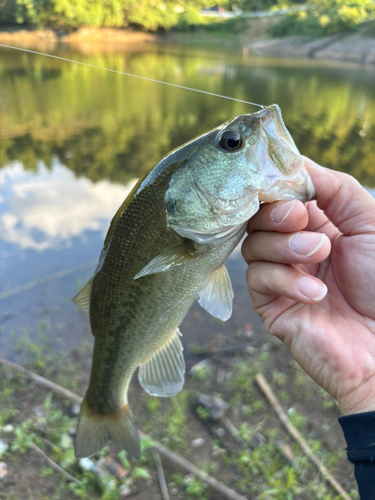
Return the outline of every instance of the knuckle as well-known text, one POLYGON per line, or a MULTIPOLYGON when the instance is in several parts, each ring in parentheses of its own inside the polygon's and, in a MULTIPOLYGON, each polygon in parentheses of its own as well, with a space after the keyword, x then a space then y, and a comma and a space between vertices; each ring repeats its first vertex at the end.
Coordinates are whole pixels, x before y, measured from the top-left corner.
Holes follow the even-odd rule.
POLYGON ((364 189, 358 181, 351 175, 347 173, 342 172, 338 172, 338 178, 339 178, 341 182, 340 189, 346 189, 348 192, 349 199, 351 195, 359 189, 362 190, 364 189))
POLYGON ((248 267, 246 273, 246 279, 248 283, 254 283, 256 280, 257 282, 257 276, 259 272, 259 267, 261 263, 257 262, 252 262, 248 267))
POLYGON ((277 273, 277 269, 276 271, 277 264, 274 264, 266 262, 261 262, 257 261, 250 264, 247 270, 246 277, 249 287, 257 291, 270 292, 272 283, 275 281, 275 276, 277 273))
POLYGON ((248 263, 248 254, 249 240, 249 236, 247 236, 243 242, 241 246, 241 254, 246 263, 247 261, 248 263))
POLYGON ((243 259, 244 257, 245 262, 249 264, 255 260, 257 260, 257 251, 256 253, 257 244, 256 242, 258 238, 256 233, 252 233, 251 236, 247 236, 243 243, 241 247, 241 252, 243 259))
POLYGON ((347 173, 343 172, 338 172, 338 177, 341 178, 343 184, 347 185, 351 184, 352 185, 357 184, 355 185, 359 184, 355 178, 351 175, 347 173))

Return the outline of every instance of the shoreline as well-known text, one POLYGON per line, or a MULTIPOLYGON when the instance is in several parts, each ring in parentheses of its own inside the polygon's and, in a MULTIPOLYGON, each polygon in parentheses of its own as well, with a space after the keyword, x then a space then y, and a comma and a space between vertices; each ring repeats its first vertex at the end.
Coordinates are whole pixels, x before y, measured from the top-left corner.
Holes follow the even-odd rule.
POLYGON ((254 54, 285 58, 292 58, 315 61, 319 61, 349 63, 354 63, 362 65, 375 65, 375 37, 364 36, 357 33, 355 34, 341 34, 333 35, 318 39, 312 40, 304 36, 292 36, 281 38, 258 40, 252 40, 244 45, 244 50, 254 54))
POLYGON ((349 63, 354 63, 362 65, 375 65, 375 37, 365 36, 359 33, 351 34, 338 34, 316 39, 301 35, 297 35, 280 38, 271 38, 266 35, 268 23, 261 19, 248 21, 246 31, 238 34, 232 33, 209 32, 204 30, 198 30, 192 33, 174 32, 161 35, 127 29, 97 28, 85 27, 70 33, 51 30, 33 30, 21 29, 16 27, 0 28, 0 43, 9 44, 15 43, 22 48, 36 48, 47 50, 52 50, 59 44, 63 43, 78 47, 85 53, 92 52, 100 46, 100 51, 107 52, 122 51, 125 45, 133 45, 145 43, 173 43, 178 45, 207 46, 217 46, 218 40, 225 47, 235 47, 242 50, 244 55, 270 56, 283 59, 288 58, 304 60, 349 63))
POLYGON ((61 43, 77 44, 94 43, 107 44, 113 48, 114 44, 129 44, 148 42, 155 42, 157 39, 157 35, 140 31, 136 31, 128 29, 102 28, 98 28, 84 27, 70 33, 51 29, 40 30, 24 29, 13 27, 0 27, 0 43, 16 43, 25 48, 35 44, 55 45, 61 43))

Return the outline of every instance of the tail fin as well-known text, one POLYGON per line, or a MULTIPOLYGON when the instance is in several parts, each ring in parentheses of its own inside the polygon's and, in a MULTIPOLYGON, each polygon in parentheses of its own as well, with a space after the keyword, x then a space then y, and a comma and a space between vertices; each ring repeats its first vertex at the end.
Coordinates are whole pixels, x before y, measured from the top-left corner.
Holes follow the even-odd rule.
POLYGON ((93 414, 87 406, 86 399, 82 404, 75 442, 75 454, 77 458, 82 458, 87 457, 101 450, 107 444, 110 439, 115 443, 126 450, 133 458, 140 459, 140 446, 138 432, 135 426, 132 414, 127 404, 118 414, 104 416, 93 414))

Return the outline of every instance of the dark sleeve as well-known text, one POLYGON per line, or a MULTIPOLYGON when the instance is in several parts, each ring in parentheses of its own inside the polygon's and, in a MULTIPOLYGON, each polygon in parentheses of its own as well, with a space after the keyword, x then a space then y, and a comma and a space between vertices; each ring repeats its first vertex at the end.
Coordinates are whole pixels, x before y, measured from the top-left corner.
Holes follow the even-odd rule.
POLYGON ((358 485, 359 492, 361 500, 375 500, 375 412, 363 413, 345 416, 338 419, 344 433, 347 444, 347 459, 355 465, 355 475, 358 485))

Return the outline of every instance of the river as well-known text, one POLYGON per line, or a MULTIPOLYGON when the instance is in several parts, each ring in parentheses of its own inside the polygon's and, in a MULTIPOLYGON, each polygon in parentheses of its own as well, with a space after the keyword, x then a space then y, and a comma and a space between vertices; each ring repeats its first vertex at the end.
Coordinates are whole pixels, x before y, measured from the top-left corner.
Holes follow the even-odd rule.
MULTIPOLYGON (((239 114, 256 111, 252 106, 29 53, 0 48, 0 356, 16 357, 17 339, 22 332, 34 339, 53 339, 55 345, 68 351, 91 339, 88 320, 71 301, 92 274, 111 218, 138 178, 173 148, 239 114), (22 286, 30 283, 29 290, 23 290, 22 286)), ((301 152, 328 167, 351 173, 367 188, 375 188, 375 71, 370 69, 245 56, 233 49, 200 49, 181 46, 146 44, 107 48, 87 44, 81 47, 55 46, 53 54, 90 64, 262 104, 279 103, 284 119, 301 152)), ((244 276, 246 267, 237 250, 227 262, 235 294, 233 317, 225 324, 211 317, 197 305, 193 307, 181 327, 185 343, 230 342, 245 325, 261 333, 262 327, 252 309, 244 276)))

